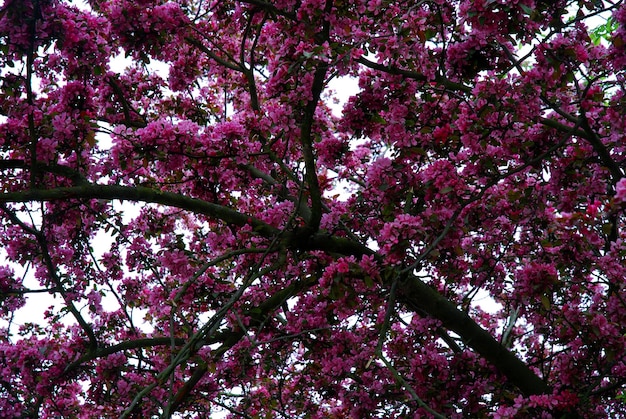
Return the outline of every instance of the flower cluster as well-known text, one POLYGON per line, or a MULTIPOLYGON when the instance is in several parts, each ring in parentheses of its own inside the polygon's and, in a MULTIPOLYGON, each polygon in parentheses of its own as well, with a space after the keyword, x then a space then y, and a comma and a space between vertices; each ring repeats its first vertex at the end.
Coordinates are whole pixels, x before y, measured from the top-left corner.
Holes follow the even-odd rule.
POLYGON ((281 417, 285 418, 516 417, 622 417, 626 407, 626 176, 625 6, 622 2, 519 0, 444 0, 413 2, 378 0, 239 1, 235 0, 6 0, 0 10, 0 337, 0 417, 281 417), (336 79, 354 81, 354 95, 331 87, 336 79))

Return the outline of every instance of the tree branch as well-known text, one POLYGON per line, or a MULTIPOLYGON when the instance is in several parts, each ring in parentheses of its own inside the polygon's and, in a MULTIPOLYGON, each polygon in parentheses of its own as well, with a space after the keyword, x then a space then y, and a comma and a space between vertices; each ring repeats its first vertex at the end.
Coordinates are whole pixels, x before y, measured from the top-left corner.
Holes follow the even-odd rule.
MULTIPOLYGON (((171 344, 171 337, 167 336, 161 337, 145 338, 121 342, 117 344, 105 347, 99 348, 96 350, 88 353, 66 366, 63 373, 66 374, 71 372, 83 364, 98 358, 102 358, 115 353, 130 350, 160 346, 166 346, 171 344)), ((183 345, 187 340, 178 337, 176 340, 177 345, 183 345)))
MULTIPOLYGON (((400 75, 415 80, 425 82, 431 81, 427 77, 420 73, 412 71, 401 69, 392 65, 388 66, 371 61, 364 57, 360 57, 357 62, 369 68, 393 75, 400 75)), ((471 93, 472 88, 463 84, 451 81, 442 76, 436 75, 433 81, 441 84, 446 88, 455 91, 460 91, 466 93, 471 93)))
POLYGON ((41 256, 50 277, 69 311, 74 317, 84 332, 89 342, 89 351, 93 351, 97 349, 98 345, 98 341, 92 327, 85 319, 68 296, 63 286, 62 280, 57 273, 57 270, 50 254, 47 239, 42 232, 23 223, 14 212, 10 210, 4 205, 0 205, 0 208, 14 224, 19 225, 25 231, 34 236, 38 243, 41 251, 41 256))
POLYGON ((550 389, 544 381, 539 377, 523 362, 501 344, 487 331, 481 327, 465 313, 460 310, 451 302, 414 275, 410 275, 400 282, 400 300, 406 303, 412 309, 425 312, 442 322, 443 327, 453 331, 459 335, 465 343, 493 365, 526 395, 549 393, 550 389))
POLYGON ((116 185, 85 184, 79 186, 50 189, 33 189, 20 192, 13 192, 0 194, 0 202, 16 202, 49 201, 72 199, 96 199, 117 200, 154 203, 175 207, 211 217, 239 226, 250 225, 256 233, 266 237, 272 237, 278 234, 279 230, 262 221, 229 208, 216 204, 174 193, 160 191, 140 186, 133 187, 116 185))
MULTIPOLYGON (((504 347, 465 313, 435 290, 410 273, 399 284, 399 300, 412 309, 423 312, 441 321, 444 327, 457 333, 467 345, 489 361, 525 394, 536 394, 549 392, 549 388, 530 368, 504 347)), ((218 219, 238 226, 251 225, 256 233, 269 238, 279 236, 279 230, 255 218, 223 206, 169 192, 162 192, 144 187, 130 187, 114 185, 89 185, 48 190, 32 190, 0 194, 0 202, 49 201, 67 199, 116 199, 156 203, 179 208, 218 219)), ((302 250, 321 250, 332 254, 361 256, 367 254, 377 254, 365 246, 346 238, 332 236, 326 232, 319 232, 303 239, 294 232, 283 232, 283 242, 287 247, 302 250)), ((271 307, 267 307, 260 316, 264 318, 271 312, 271 307)), ((274 306, 274 300, 269 306, 274 306)))
POLYGON ((238 2, 252 5, 258 7, 271 13, 272 14, 282 16, 290 20, 297 20, 297 15, 293 12, 289 12, 282 10, 278 8, 274 5, 268 2, 260 0, 241 0, 238 2))
POLYGON ((198 48, 198 49, 206 54, 215 61, 222 66, 238 72, 245 72, 245 69, 234 63, 225 60, 217 55, 203 44, 201 41, 190 36, 185 37, 185 39, 188 43, 198 48))

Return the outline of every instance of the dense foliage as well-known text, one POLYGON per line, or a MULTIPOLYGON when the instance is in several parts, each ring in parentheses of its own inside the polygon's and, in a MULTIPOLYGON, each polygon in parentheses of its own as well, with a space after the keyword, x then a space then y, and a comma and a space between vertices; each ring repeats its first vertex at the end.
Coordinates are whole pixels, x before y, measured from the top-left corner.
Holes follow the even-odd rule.
POLYGON ((0 417, 83 418, 114 417, 210 417, 221 412, 242 418, 567 417, 626 417, 626 136, 626 5, 621 1, 469 0, 194 0, 5 0, 0 10, 0 243, 4 250, 0 274, 0 417), (358 92, 343 101, 342 86, 358 79, 358 92), (41 308, 41 294, 49 294, 50 308, 41 308), (26 317, 40 309, 42 318, 26 317))

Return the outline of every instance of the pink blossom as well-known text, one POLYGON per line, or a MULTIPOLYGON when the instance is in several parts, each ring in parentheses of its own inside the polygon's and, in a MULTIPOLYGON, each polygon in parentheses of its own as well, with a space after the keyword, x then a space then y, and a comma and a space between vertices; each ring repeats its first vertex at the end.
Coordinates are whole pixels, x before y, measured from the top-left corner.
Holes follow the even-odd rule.
POLYGON ((618 182, 615 187, 616 192, 615 194, 615 198, 614 198, 616 203, 621 203, 626 202, 626 178, 621 178, 618 182))
POLYGON ((571 2, 466 0, 421 2, 296 0, 254 1, 147 0, 89 1, 89 7, 67 0, 5 0, 0 13, 0 314, 0 417, 101 417, 208 416, 345 418, 462 417, 608 417, 625 411, 620 385, 626 381, 626 272, 624 111, 626 8, 621 2, 578 1, 573 18, 571 2), (603 25, 596 18, 613 16, 603 25))

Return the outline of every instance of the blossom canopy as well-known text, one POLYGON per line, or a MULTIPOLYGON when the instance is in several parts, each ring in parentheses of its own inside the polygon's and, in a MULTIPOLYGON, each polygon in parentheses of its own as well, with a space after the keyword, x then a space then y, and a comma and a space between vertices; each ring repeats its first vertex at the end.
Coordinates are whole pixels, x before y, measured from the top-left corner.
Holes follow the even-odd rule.
POLYGON ((388 1, 384 0, 4 0, 0 14, 0 418, 124 418, 395 418, 626 417, 626 5, 623 1, 467 0, 388 1))

